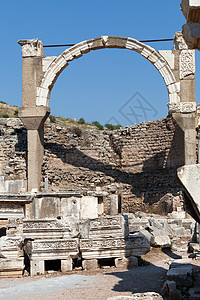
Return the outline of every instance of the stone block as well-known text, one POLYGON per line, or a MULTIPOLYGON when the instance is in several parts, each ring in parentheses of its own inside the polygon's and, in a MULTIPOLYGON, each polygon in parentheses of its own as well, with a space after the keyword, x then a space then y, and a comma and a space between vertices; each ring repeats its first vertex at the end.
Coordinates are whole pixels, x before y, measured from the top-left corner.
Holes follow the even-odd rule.
POLYGON ((169 296, 169 300, 181 300, 181 292, 178 290, 172 290, 174 291, 170 291, 169 296))
POLYGON ((15 257, 17 258, 11 257, 10 259, 2 258, 0 258, 0 277, 22 277, 23 272, 24 268, 24 258, 22 257, 15 257))
POLYGON ((189 49, 199 49, 200 45, 200 24, 188 24, 188 23, 182 26, 183 30, 183 36, 187 43, 189 49))
POLYGON ((129 236, 125 239, 126 238, 106 238, 80 239, 80 250, 84 259, 101 258, 106 258, 125 257, 142 255, 147 253, 150 249, 150 245, 148 240, 144 236, 135 235, 129 236))
POLYGON ((80 200, 80 219, 86 219, 91 218, 89 219, 97 218, 98 216, 98 199, 97 197, 87 196, 83 196, 80 200))
POLYGON ((63 218, 71 216, 78 218, 79 218, 80 210, 80 198, 74 197, 70 197, 66 198, 61 198, 61 217, 63 218))
MULTIPOLYGON (((36 220, 24 220, 23 223, 23 233, 25 238, 28 239, 45 239, 50 238, 48 239, 69 238, 71 234, 71 232, 70 227, 68 223, 57 219, 38 219, 36 220)), ((73 226, 73 224, 70 225, 73 226)))
POLYGON ((151 245, 155 247, 170 248, 170 240, 169 236, 152 236, 151 241, 151 245))
POLYGON ((170 50, 162 50, 158 51, 164 58, 167 62, 172 70, 174 69, 175 65, 175 60, 174 53, 170 50))
POLYGON ((186 190, 188 195, 191 200, 192 198, 191 205, 197 214, 197 216, 199 219, 200 221, 200 208, 199 210, 200 204, 200 197, 199 188, 198 188, 200 184, 200 164, 195 164, 197 165, 186 165, 178 169, 177 172, 178 177, 186 190))
POLYGON ((88 260, 84 260, 82 263, 83 269, 90 270, 94 270, 98 268, 98 260, 96 259, 86 259, 88 260))
POLYGON ((163 300, 163 298, 160 294, 153 292, 147 292, 145 293, 136 293, 131 296, 116 296, 108 298, 106 299, 109 300, 163 300))
POLYGON ((163 300, 163 298, 160 294, 153 292, 148 292, 144 293, 137 293, 133 294, 133 300, 163 300))
POLYGON ((45 270, 44 265, 44 260, 38 259, 40 260, 30 260, 30 275, 33 276, 37 275, 44 274, 45 270))
POLYGON ((125 258, 116 258, 115 261, 115 266, 118 268, 122 268, 131 269, 138 266, 138 261, 137 257, 133 256, 131 256, 127 258, 123 257, 125 258))
POLYGON ((168 296, 170 292, 176 290, 176 282, 174 281, 167 280, 164 284, 163 289, 168 296))
POLYGON ((152 236, 152 234, 148 231, 144 229, 139 231, 139 235, 141 235, 147 238, 147 239, 150 243, 152 236))
POLYGON ((195 252, 199 252, 200 251, 200 247, 199 243, 191 242, 190 241, 189 246, 190 251, 195 252))
POLYGON ((64 260, 61 260, 61 272, 65 272, 72 271, 73 267, 72 269, 72 259, 68 259, 64 260))
POLYGON ((192 266, 183 266, 179 267, 170 269, 167 273, 167 276, 168 280, 176 282, 177 286, 188 287, 192 286, 193 282, 192 275, 192 266))
POLYGON ((194 288, 190 288, 189 291, 189 299, 192 300, 199 300, 200 298, 200 288, 198 287, 192 287, 194 288))
POLYGON ((181 5, 181 7, 183 14, 185 17, 188 23, 200 23, 200 4, 198 0, 182 0, 181 5))
POLYGON ((141 53, 144 47, 144 44, 143 44, 136 40, 131 38, 128 38, 126 45, 126 48, 137 52, 140 53, 141 53))
POLYGON ((43 260, 65 260, 67 256, 67 258, 73 258, 77 257, 79 252, 78 245, 78 239, 42 239, 40 240, 28 241, 25 246, 24 248, 30 260, 36 261, 43 260))
POLYGON ((175 225, 172 225, 171 227, 175 236, 178 237, 184 237, 185 235, 185 228, 184 227, 180 227, 175 225))
POLYGON ((119 195, 114 194, 110 196, 110 215, 117 215, 119 212, 119 195))
POLYGON ((129 233, 128 226, 128 221, 126 217, 121 215, 117 215, 113 216, 107 216, 89 220, 89 238, 98 238, 98 237, 102 238, 119 237, 123 237, 123 238, 127 237, 129 233))

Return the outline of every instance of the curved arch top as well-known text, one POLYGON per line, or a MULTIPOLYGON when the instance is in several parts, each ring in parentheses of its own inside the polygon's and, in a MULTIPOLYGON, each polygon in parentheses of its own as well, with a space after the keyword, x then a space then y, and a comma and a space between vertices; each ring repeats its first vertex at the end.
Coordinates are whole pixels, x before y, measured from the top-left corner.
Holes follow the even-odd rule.
POLYGON ((178 96, 179 90, 179 84, 176 80, 173 72, 168 62, 164 56, 160 54, 160 52, 147 45, 132 38, 121 37, 111 36, 102 36, 100 37, 84 41, 77 44, 66 50, 60 55, 58 57, 44 58, 43 59, 45 63, 46 67, 42 81, 40 87, 37 88, 36 106, 48 106, 49 104, 50 93, 56 80, 61 72, 68 66, 69 62, 79 58, 84 54, 94 50, 106 48, 115 48, 126 49, 134 51, 140 54, 153 64, 160 73, 164 80, 169 94, 169 108, 171 111, 179 109, 180 103, 180 97, 178 96))

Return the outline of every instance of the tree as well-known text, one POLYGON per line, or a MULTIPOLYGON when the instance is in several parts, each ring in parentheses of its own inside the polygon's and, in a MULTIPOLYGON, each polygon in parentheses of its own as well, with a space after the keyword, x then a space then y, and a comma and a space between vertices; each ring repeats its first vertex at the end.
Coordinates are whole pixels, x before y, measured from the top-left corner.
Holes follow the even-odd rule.
POLYGON ((111 124, 106 123, 108 124, 105 124, 105 127, 110 130, 114 130, 119 129, 122 127, 120 124, 115 125, 111 124))
POLYGON ((99 130, 103 130, 104 129, 103 125, 101 125, 98 121, 94 121, 93 120, 92 125, 96 126, 99 130))

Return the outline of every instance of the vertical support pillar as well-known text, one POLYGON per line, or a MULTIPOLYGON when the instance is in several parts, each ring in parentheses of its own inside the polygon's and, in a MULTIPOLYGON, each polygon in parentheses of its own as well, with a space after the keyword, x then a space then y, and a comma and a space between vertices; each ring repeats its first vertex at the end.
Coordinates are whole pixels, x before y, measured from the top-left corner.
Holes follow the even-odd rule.
POLYGON ((43 155, 44 123, 50 112, 49 108, 45 106, 36 106, 37 89, 40 85, 44 74, 42 68, 43 51, 43 47, 42 42, 37 39, 30 40, 21 40, 17 42, 22 46, 23 67, 22 76, 22 108, 19 109, 19 116, 27 130, 28 146, 28 161, 27 159, 28 167, 27 175, 28 177, 28 191, 32 191, 34 189, 38 190, 39 188, 41 177, 41 168, 43 159, 43 155))
POLYGON ((116 194, 112 194, 110 197, 110 215, 115 215, 119 214, 120 210, 120 196, 116 194))
POLYGON ((173 113, 172 115, 184 133, 184 163, 185 165, 189 165, 196 164, 196 128, 195 119, 196 115, 195 112, 182 113, 178 112, 180 113, 173 113))
POLYGON ((49 108, 42 106, 38 107, 30 108, 19 108, 19 116, 22 121, 27 129, 28 147, 28 173, 27 171, 28 179, 28 191, 32 191, 34 189, 38 190, 40 185, 41 177, 41 168, 43 160, 44 148, 43 149, 44 133, 44 123, 50 112, 49 108))

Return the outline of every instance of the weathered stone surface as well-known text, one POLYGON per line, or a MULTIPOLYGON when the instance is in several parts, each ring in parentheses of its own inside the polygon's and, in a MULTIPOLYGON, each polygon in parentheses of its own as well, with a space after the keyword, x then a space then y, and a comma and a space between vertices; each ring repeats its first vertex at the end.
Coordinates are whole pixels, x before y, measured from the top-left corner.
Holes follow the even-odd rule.
POLYGON ((30 57, 39 56, 43 56, 43 47, 42 42, 35 38, 36 39, 26 40, 20 40, 19 39, 18 44, 22 46, 22 57, 30 57))
POLYGON ((190 288, 189 291, 189 299, 192 300, 199 300, 200 298, 200 288, 198 287, 192 287, 194 288, 190 288))
POLYGON ((13 218, 22 218, 26 217, 26 207, 25 205, 30 203, 33 201, 33 197, 32 195, 20 194, 14 194, 2 193, 4 194, 0 194, 0 218, 6 219, 13 218))
POLYGON ((79 251, 78 248, 78 239, 44 239, 42 240, 28 241, 25 246, 25 250, 31 260, 44 260, 57 259, 61 259, 72 258, 77 256, 79 251))
POLYGON ((148 241, 150 242, 152 238, 152 234, 147 230, 144 229, 139 231, 139 235, 141 235, 147 238, 148 241))
POLYGON ((182 0, 181 5, 181 7, 183 14, 185 17, 188 23, 200 23, 200 4, 198 0, 182 0))
POLYGON ((167 276, 168 280, 175 281, 177 285, 177 286, 188 287, 192 286, 193 281, 192 276, 192 267, 191 265, 188 265, 184 266, 179 266, 175 268, 172 268, 167 272, 167 276))
POLYGON ((36 220, 24 220, 23 223, 23 233, 25 238, 28 239, 48 239, 68 238, 71 236, 72 228, 77 227, 77 219, 73 220, 74 222, 69 223, 63 220, 51 219, 38 219, 36 220))
POLYGON ((55 193, 57 192, 49 193, 37 193, 35 196, 32 206, 29 208, 30 214, 29 218, 34 218, 38 219, 47 218, 60 218, 65 219, 70 216, 70 217, 74 217, 79 218, 80 216, 81 211, 80 206, 80 198, 82 197, 80 193, 78 192, 70 191, 72 192, 65 192, 55 193))
POLYGON ((106 299, 109 300, 132 300, 130 299, 135 300, 163 300, 163 297, 161 295, 154 292, 148 292, 146 293, 136 293, 131 296, 117 296, 106 299))
POLYGON ((97 259, 86 259, 88 260, 84 260, 82 263, 82 265, 83 269, 90 270, 94 270, 98 268, 98 263, 97 259))
POLYGON ((22 237, 10 237, 4 236, 0 238, 0 277, 21 277, 24 267, 24 261, 22 245, 23 247, 23 241, 22 237))
POLYGON ((170 240, 169 236, 161 236, 157 235, 159 236, 152 236, 151 241, 151 245, 156 247, 169 248, 170 248, 170 240))
POLYGON ((188 49, 188 46, 183 36, 183 33, 181 32, 176 32, 174 38, 174 49, 177 50, 184 50, 188 49))
POLYGON ((137 235, 133 235, 135 236, 130 236, 126 239, 122 238, 105 238, 99 239, 101 238, 95 239, 96 238, 90 239, 81 239, 80 242, 80 250, 82 254, 82 257, 86 259, 97 258, 102 258, 123 257, 136 256, 140 255, 145 254, 149 251, 150 247, 150 245, 148 241, 145 237, 137 235))
POLYGON ((189 244, 189 250, 193 252, 199 252, 200 251, 200 247, 199 243, 191 242, 189 244))
POLYGON ((200 184, 200 164, 195 164, 197 165, 191 165, 180 167, 177 172, 178 177, 183 185, 188 196, 191 200, 191 204, 197 215, 197 217, 200 221, 200 197, 199 188, 198 188, 200 184))
POLYGON ((119 196, 120 195, 114 194, 110 196, 110 215, 117 215, 119 212, 119 196))
POLYGON ((188 24, 183 25, 183 34, 184 38, 186 41, 189 49, 199 49, 200 45, 200 25, 198 24, 190 24, 186 23, 188 24))
POLYGON ((120 215, 116 215, 118 216, 108 216, 102 217, 95 219, 93 219, 89 221, 90 226, 89 231, 89 238, 95 238, 102 237, 100 238, 113 237, 121 237, 125 238, 128 236, 129 232, 128 227, 128 223, 126 218, 120 215))
MULTIPOLYGON (((175 206, 177 202, 183 201, 180 186, 176 178, 176 168, 184 164, 183 134, 174 120, 169 117, 158 121, 145 122, 138 124, 112 132, 82 131, 82 137, 75 137, 70 129, 60 125, 62 130, 58 130, 56 124, 47 122, 45 129, 45 152, 43 163, 42 172, 49 178, 49 189, 57 189, 62 186, 67 189, 77 190, 85 193, 90 190, 96 193, 95 189, 102 183, 102 193, 105 193, 104 200, 105 213, 109 214, 110 200, 109 195, 114 191, 118 194, 122 194, 122 212, 148 210, 151 208, 155 211, 167 213, 171 211, 170 205, 165 205, 166 199, 175 206), (64 150, 62 145, 67 145, 64 150), (133 170, 132 165, 136 165, 133 170), (164 202, 162 206, 160 202, 164 202), (72 146, 76 144, 75 148, 72 146)), ((14 179, 16 174, 20 180, 26 177, 26 131, 21 123, 13 128, 7 125, 7 119, 0 119, 3 120, 0 126, 1 134, 0 142, 3 152, 0 158, 0 168, 5 176, 5 180, 14 179)), ((68 212, 68 200, 63 200, 62 211, 65 216, 68 212)), ((45 183, 41 180, 41 188, 43 189, 45 183)), ((70 211, 75 215, 74 208, 70 211)), ((68 199, 68 197, 63 195, 63 199, 68 199)), ((43 217, 38 214, 37 218, 43 217)))
POLYGON ((86 219, 91 218, 91 219, 99 217, 98 216, 98 199, 97 197, 87 196, 83 196, 80 200, 80 218, 82 219, 86 219))
POLYGON ((133 256, 131 256, 127 258, 123 257, 125 258, 116 258, 115 261, 115 266, 118 268, 124 268, 131 269, 138 266, 138 261, 137 257, 133 256))
POLYGON ((61 260, 61 272, 65 272, 72 271, 72 266, 73 268, 72 263, 72 259, 67 259, 65 260, 61 260))

